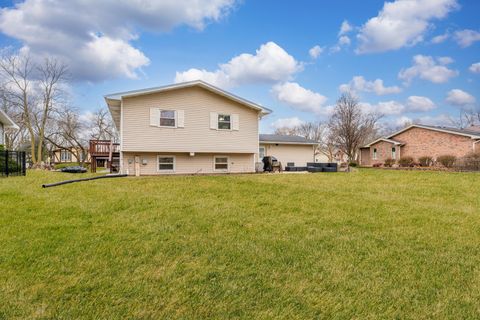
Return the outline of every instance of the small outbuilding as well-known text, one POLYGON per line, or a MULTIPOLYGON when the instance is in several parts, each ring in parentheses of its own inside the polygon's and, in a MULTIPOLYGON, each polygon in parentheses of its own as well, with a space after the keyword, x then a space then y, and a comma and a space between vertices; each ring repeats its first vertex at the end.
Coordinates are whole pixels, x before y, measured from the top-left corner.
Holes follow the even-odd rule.
POLYGON ((302 167, 307 166, 307 162, 315 162, 315 150, 318 144, 318 142, 300 136, 268 134, 259 134, 259 161, 265 156, 272 156, 281 162, 283 167, 288 166, 300 166, 302 167))

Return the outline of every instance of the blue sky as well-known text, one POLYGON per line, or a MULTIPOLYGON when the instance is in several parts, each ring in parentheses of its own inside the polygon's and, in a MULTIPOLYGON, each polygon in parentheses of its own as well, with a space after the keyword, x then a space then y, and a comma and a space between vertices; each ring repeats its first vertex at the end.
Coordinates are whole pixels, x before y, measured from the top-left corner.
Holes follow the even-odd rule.
POLYGON ((24 1, 0 1, 0 46, 28 52, 35 58, 54 56, 69 63, 74 80, 71 85, 75 105, 85 112, 104 106, 103 95, 113 92, 163 85, 178 81, 201 78, 274 110, 273 114, 262 120, 261 131, 268 132, 281 125, 293 125, 302 121, 325 120, 341 92, 348 89, 358 95, 364 109, 385 114, 384 121, 394 126, 409 120, 449 125, 449 117, 458 117, 461 108, 478 108, 480 97, 480 22, 480 0, 435 0, 359 1, 355 0, 317 1, 269 1, 235 0, 94 1, 28 0, 24 1))

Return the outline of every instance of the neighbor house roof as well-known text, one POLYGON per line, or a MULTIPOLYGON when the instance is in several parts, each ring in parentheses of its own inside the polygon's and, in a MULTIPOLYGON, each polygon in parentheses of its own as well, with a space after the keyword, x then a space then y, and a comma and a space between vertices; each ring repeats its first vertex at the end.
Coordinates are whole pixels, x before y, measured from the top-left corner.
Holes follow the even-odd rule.
POLYGON ((463 129, 456 128, 444 126, 435 126, 419 124, 413 124, 383 138, 378 139, 362 147, 363 148, 367 148, 381 140, 397 144, 398 146, 402 144, 398 142, 391 138, 393 138, 399 134, 404 132, 412 128, 421 128, 441 132, 459 135, 469 137, 472 139, 480 139, 480 132, 475 130, 463 129))
POLYGON ((313 140, 307 139, 303 137, 299 136, 289 135, 265 134, 261 134, 260 133, 259 138, 260 143, 275 144, 296 144, 317 145, 318 143, 319 142, 313 140))
POLYGON ((0 122, 3 123, 6 128, 8 128, 19 129, 18 125, 7 115, 4 111, 0 110, 0 122))
POLYGON ((260 111, 262 115, 267 115, 273 111, 260 105, 226 91, 201 80, 196 80, 194 81, 186 82, 162 86, 143 89, 115 93, 104 96, 117 128, 119 127, 120 119, 120 103, 123 98, 139 96, 148 94, 157 93, 196 86, 200 87, 229 99, 237 102, 247 107, 260 111))
POLYGON ((383 141, 394 144, 395 145, 402 145, 402 143, 391 139, 384 138, 380 138, 376 140, 362 147, 362 148, 366 148, 371 146, 381 141, 383 141))

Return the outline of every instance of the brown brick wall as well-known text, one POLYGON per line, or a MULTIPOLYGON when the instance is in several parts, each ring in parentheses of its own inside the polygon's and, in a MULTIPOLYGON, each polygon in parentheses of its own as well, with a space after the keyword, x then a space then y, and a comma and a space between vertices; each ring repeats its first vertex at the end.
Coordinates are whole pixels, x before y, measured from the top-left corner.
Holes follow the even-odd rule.
POLYGON ((419 128, 414 127, 391 138, 394 140, 405 144, 401 149, 401 156, 411 156, 417 161, 419 157, 426 156, 432 156, 435 160, 438 156, 447 154, 456 156, 457 157, 462 157, 473 150, 473 142, 475 141, 468 137, 447 133, 419 128))
MULTIPOLYGON (((414 127, 410 129, 390 138, 404 144, 399 151, 398 145, 396 148, 396 159, 407 156, 413 157, 416 162, 421 156, 432 156, 435 160, 438 156, 445 155, 453 155, 459 158, 464 156, 473 150, 473 142, 475 141, 468 137, 449 133, 414 127)), ((391 149, 394 145, 384 141, 380 141, 369 148, 371 149, 361 149, 361 165, 368 166, 378 163, 383 163, 386 159, 391 157, 391 149), (373 159, 373 151, 375 147, 377 150, 377 160, 373 159)))

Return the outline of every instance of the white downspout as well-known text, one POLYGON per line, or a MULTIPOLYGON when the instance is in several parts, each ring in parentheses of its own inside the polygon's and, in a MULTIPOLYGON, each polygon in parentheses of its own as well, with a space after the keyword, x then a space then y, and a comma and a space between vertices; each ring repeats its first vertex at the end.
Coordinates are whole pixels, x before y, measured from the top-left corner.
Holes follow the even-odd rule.
POLYGON ((121 99, 120 110, 120 153, 119 157, 120 167, 120 173, 123 174, 125 173, 124 169, 123 152, 123 121, 124 117, 123 110, 123 98, 121 99))

